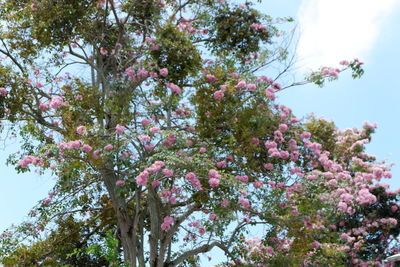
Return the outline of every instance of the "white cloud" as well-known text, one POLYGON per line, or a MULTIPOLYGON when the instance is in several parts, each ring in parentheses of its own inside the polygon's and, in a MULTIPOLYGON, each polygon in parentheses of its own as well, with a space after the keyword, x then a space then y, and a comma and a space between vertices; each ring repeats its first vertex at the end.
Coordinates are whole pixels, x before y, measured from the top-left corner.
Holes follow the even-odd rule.
POLYGON ((386 19, 392 14, 394 9, 400 4, 400 0, 303 0, 298 13, 298 17, 300 29, 300 38, 297 49, 298 61, 299 67, 316 68, 322 65, 336 65, 340 60, 358 58, 365 60, 375 43, 386 19))

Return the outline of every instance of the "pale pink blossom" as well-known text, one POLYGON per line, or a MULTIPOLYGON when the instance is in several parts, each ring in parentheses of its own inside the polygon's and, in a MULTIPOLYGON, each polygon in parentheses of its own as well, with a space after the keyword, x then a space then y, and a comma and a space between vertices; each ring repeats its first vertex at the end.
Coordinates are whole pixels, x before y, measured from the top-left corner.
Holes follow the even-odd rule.
POLYGON ((170 89, 172 93, 179 94, 181 94, 182 91, 180 87, 177 85, 173 83, 170 83, 165 86, 170 89))
POLYGON ((101 152, 99 150, 95 150, 93 153, 93 158, 95 159, 99 159, 100 157, 101 152))
POLYGON ((81 135, 85 134, 86 132, 86 127, 81 125, 82 126, 78 126, 76 130, 77 133, 81 135))
POLYGON ((65 104, 65 103, 61 97, 58 96, 53 98, 50 101, 50 107, 54 109, 58 109, 61 106, 65 104))
POLYGON ((2 96, 6 96, 8 93, 8 92, 4 87, 0 87, 0 93, 2 96))
POLYGON ((85 144, 82 146, 82 150, 86 153, 88 153, 92 151, 92 147, 89 145, 85 144))
POLYGON ((235 87, 238 88, 245 88, 247 84, 246 83, 244 80, 240 80, 236 85, 235 87))
POLYGON ((168 76, 169 73, 167 68, 163 68, 159 70, 160 75, 164 77, 168 76))
POLYGON ((112 144, 107 144, 106 147, 105 145, 103 149, 107 151, 109 151, 113 149, 114 148, 112 144))
POLYGON ((224 92, 222 90, 218 90, 214 92, 213 97, 217 100, 219 100, 223 98, 224 96, 224 92))
POLYGON ((247 89, 250 91, 255 91, 256 89, 256 85, 254 84, 247 84, 247 89))
POLYGON ((215 187, 219 186, 220 180, 215 178, 210 178, 208 182, 211 187, 215 187))
POLYGON ((167 177, 171 177, 173 174, 174 173, 173 170, 171 170, 167 168, 166 168, 162 170, 162 173, 167 177))
POLYGON ((116 183, 117 186, 120 186, 125 185, 125 181, 123 180, 117 180, 116 183))
POLYGON ((118 124, 119 125, 116 125, 115 129, 115 133, 118 134, 122 134, 125 130, 126 128, 125 127, 118 124))
POLYGON ((206 80, 211 83, 215 81, 216 81, 216 77, 213 75, 210 74, 206 75, 206 80))
POLYGON ((239 201, 239 202, 245 209, 249 209, 250 208, 250 204, 249 200, 245 199, 240 197, 238 201, 239 201))
POLYGON ((143 126, 148 125, 152 122, 148 119, 143 119, 141 122, 141 123, 143 126))

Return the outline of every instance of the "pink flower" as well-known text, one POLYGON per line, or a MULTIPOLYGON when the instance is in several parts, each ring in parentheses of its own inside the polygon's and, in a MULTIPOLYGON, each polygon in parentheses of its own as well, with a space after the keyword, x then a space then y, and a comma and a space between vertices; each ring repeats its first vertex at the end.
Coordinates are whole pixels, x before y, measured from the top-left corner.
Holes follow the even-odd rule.
POLYGON ((255 91, 256 89, 256 85, 254 84, 247 84, 247 89, 250 91, 255 91))
POLYGON ((64 104, 64 102, 62 98, 60 97, 55 97, 51 99, 50 102, 50 107, 54 109, 58 109, 60 106, 64 104))
POLYGON ((115 129, 115 133, 118 134, 122 134, 125 130, 126 128, 125 127, 118 124, 119 125, 116 125, 115 129))
POLYGON ((68 150, 76 149, 80 148, 81 144, 81 141, 80 140, 76 140, 74 141, 68 142, 67 147, 68 150))
POLYGON ((182 91, 180 87, 177 85, 173 83, 170 83, 165 86, 170 89, 172 93, 179 94, 181 94, 181 90, 182 91))
POLYGON ((159 70, 160 75, 164 77, 168 76, 169 73, 167 68, 163 68, 159 70))
POLYGON ((279 130, 282 132, 286 131, 288 128, 289 127, 285 124, 280 124, 279 126, 279 130))
POLYGON ((76 130, 77 133, 81 135, 85 134, 86 132, 86 127, 81 125, 82 126, 78 126, 76 130))
POLYGON ((186 174, 185 177, 186 179, 190 181, 196 179, 197 179, 197 177, 195 173, 191 172, 190 172, 186 174))
POLYGON ((338 204, 338 208, 343 211, 346 212, 348 207, 347 208, 347 204, 344 202, 339 202, 338 204))
POLYGON ((266 26, 258 23, 254 23, 249 26, 253 29, 254 29, 258 31, 262 31, 266 30, 266 26))
POLYGON ((125 181, 123 180, 117 180, 116 183, 117 186, 120 186, 125 185, 125 181))
POLYGON ((338 183, 336 179, 333 179, 328 182, 330 185, 337 185, 338 183))
POLYGON ((232 77, 236 79, 240 78, 239 77, 239 74, 235 72, 233 72, 229 75, 232 77))
POLYGON ((204 153, 207 151, 206 148, 202 147, 199 149, 199 152, 204 153))
POLYGON ((221 162, 217 162, 216 165, 218 168, 224 168, 226 165, 227 164, 226 161, 219 161, 221 162))
POLYGON ((218 172, 218 171, 214 169, 210 169, 208 174, 209 176, 209 178, 213 178, 220 179, 221 177, 221 176, 218 172))
POLYGON ((204 226, 203 226, 199 228, 199 234, 203 235, 204 234, 206 233, 206 230, 204 226))
POLYGON ((210 214, 209 216, 209 220, 212 221, 216 220, 218 216, 217 215, 213 213, 214 214, 210 214))
POLYGON ((41 82, 37 82, 36 84, 35 82, 35 87, 38 88, 40 88, 44 86, 41 82))
POLYGON ((303 132, 300 136, 300 138, 305 139, 307 139, 311 137, 311 133, 307 132, 303 132))
POLYGON ((40 103, 39 105, 39 109, 43 111, 45 111, 49 109, 50 107, 48 103, 40 103))
POLYGON ((215 187, 219 186, 220 180, 215 178, 210 178, 208 182, 211 187, 215 187))
POLYGON ((148 71, 143 69, 139 69, 137 73, 137 75, 142 77, 146 77, 150 74, 149 73, 148 71))
POLYGON ((266 163, 268 164, 264 164, 263 167, 268 170, 272 170, 274 167, 275 166, 271 163, 266 163))
POLYGON ((215 81, 216 81, 216 77, 213 75, 209 74, 206 76, 206 80, 211 83, 215 81))
POLYGON ((99 159, 100 157, 100 153, 102 153, 98 150, 95 150, 93 153, 93 158, 95 159, 99 159))
POLYGON ((89 145, 85 144, 82 146, 82 150, 86 153, 88 153, 92 151, 92 147, 89 145))
POLYGON ((254 137, 251 139, 251 143, 255 145, 259 145, 260 141, 259 138, 254 137))
POLYGON ((235 179, 244 183, 248 183, 249 179, 248 176, 244 175, 245 176, 236 176, 235 179))
POLYGON ((245 88, 246 86, 246 82, 243 80, 242 80, 238 82, 236 86, 236 88, 245 88))
POLYGON ((165 216, 167 217, 164 217, 163 222, 161 225, 161 229, 164 230, 170 230, 171 228, 171 224, 175 223, 174 222, 174 221, 173 217, 169 216, 165 216))
POLYGON ((271 101, 275 100, 275 89, 273 88, 267 88, 265 91, 266 97, 271 100, 273 100, 271 101))
POLYGON ((265 141, 265 146, 267 149, 276 148, 277 148, 277 143, 273 141, 267 141, 266 143, 265 141))
POLYGON ((142 186, 146 186, 148 181, 149 173, 146 171, 144 171, 138 175, 135 179, 137 184, 142 186))
POLYGON ((162 170, 162 173, 167 177, 171 177, 173 174, 174 173, 173 170, 171 170, 167 168, 166 168, 162 170))
POLYGON ((317 249, 320 247, 320 243, 317 241, 313 241, 311 245, 312 245, 312 248, 317 249))
POLYGON ((143 119, 141 122, 142 125, 144 126, 149 124, 152 122, 148 119, 143 119))
POLYGON ((264 183, 261 181, 258 180, 254 182, 253 185, 256 189, 258 189, 262 187, 264 183))
POLYGON ((151 144, 147 144, 144 146, 146 150, 152 150, 156 147, 155 146, 151 144))
POLYGON ((83 96, 79 94, 79 96, 78 94, 75 98, 75 100, 83 100, 83 96))
POLYGON ((101 47, 100 50, 100 54, 103 55, 107 55, 108 53, 108 52, 105 48, 101 47))
POLYGON ((2 96, 6 96, 8 93, 8 92, 5 88, 1 87, 0 89, 0 93, 2 96))
POLYGON ((245 209, 249 209, 250 208, 250 204, 249 200, 243 198, 239 198, 239 202, 245 209))
POLYGON ((149 142, 151 140, 150 136, 146 135, 142 135, 137 138, 142 142, 149 142))
POLYGON ((161 183, 161 181, 157 180, 155 181, 154 181, 150 184, 154 187, 159 186, 161 183))
POLYGON ((113 145, 109 144, 106 145, 106 147, 105 145, 103 149, 107 151, 109 151, 113 149, 114 148, 113 145))
POLYGON ((221 90, 219 90, 215 92, 214 93, 213 95, 214 99, 219 100, 223 98, 224 96, 224 92, 221 90))
POLYGON ((150 128, 150 130, 151 133, 156 133, 160 132, 160 128, 158 127, 154 127, 150 128))
POLYGON ((167 231, 171 229, 171 226, 169 224, 163 223, 161 225, 161 229, 167 231))

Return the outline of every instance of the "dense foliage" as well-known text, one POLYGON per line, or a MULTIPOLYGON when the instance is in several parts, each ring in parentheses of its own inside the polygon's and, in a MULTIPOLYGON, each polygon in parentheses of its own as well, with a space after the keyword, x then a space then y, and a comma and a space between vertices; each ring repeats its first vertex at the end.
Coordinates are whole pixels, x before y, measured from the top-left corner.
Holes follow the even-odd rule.
POLYGON ((399 192, 390 191, 380 179, 391 178, 390 166, 365 153, 365 145, 370 142, 376 126, 367 123, 360 129, 338 130, 334 123, 313 117, 298 119, 289 108, 276 102, 277 94, 285 88, 310 82, 321 85, 326 81, 337 79, 340 72, 349 69, 355 79, 363 74, 362 61, 341 62, 341 69, 324 67, 308 76, 304 81, 289 83, 283 78, 293 62, 285 42, 288 35, 277 28, 277 22, 290 22, 291 18, 275 20, 260 13, 252 3, 238 5, 230 2, 207 0, 168 1, 148 0, 94 1, 14 0, 1 3, 0 52, 4 57, 0 62, 0 108, 3 132, 13 132, 21 138, 21 151, 9 157, 9 161, 19 172, 34 171, 55 177, 56 183, 53 191, 30 212, 30 220, 0 235, 0 261, 7 266, 191 266, 204 263, 200 256, 214 249, 221 249, 226 257, 220 260, 222 266, 378 266, 381 259, 398 251, 399 192))

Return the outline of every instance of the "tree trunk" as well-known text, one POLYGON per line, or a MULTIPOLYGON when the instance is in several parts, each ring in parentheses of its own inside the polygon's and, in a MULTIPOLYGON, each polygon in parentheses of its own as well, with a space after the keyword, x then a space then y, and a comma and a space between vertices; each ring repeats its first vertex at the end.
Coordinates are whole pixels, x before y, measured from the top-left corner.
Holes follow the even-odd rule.
POLYGON ((137 266, 136 262, 137 252, 137 239, 133 221, 129 216, 126 205, 125 201, 117 196, 115 192, 116 187, 115 183, 117 179, 109 165, 103 171, 103 176, 104 182, 112 202, 113 207, 116 215, 117 225, 120 231, 121 237, 121 242, 124 254, 125 261, 129 261, 129 266, 133 267, 137 266))

